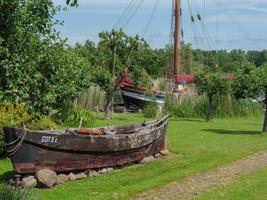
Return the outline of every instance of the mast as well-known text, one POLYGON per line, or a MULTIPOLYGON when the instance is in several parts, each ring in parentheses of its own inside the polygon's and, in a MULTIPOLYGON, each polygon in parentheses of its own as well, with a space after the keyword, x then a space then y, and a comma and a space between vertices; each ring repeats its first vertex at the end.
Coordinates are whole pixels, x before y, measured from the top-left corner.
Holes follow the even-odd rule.
POLYGON ((174 34, 174 60, 173 64, 174 64, 173 68, 174 72, 173 71, 175 77, 177 75, 180 73, 180 65, 179 48, 179 38, 180 20, 180 10, 181 6, 180 4, 180 0, 175 0, 174 14, 175 16, 174 34))

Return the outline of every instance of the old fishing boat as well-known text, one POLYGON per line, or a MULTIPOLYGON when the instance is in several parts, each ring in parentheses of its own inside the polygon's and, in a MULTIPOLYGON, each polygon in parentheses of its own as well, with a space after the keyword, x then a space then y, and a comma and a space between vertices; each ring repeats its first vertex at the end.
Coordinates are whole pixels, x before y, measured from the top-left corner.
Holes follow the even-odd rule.
POLYGON ((150 102, 156 102, 159 106, 161 110, 164 105, 165 99, 165 92, 149 90, 147 88, 143 87, 134 87, 133 82, 127 73, 125 73, 122 77, 122 79, 119 85, 120 88, 122 92, 122 96, 125 106, 128 110, 135 111, 135 112, 139 110, 140 109, 144 109, 146 105, 150 102))
POLYGON ((41 169, 47 168, 57 172, 80 171, 78 170, 95 169, 110 167, 121 166, 139 161, 146 157, 157 154, 164 149, 168 120, 168 116, 156 121, 146 123, 126 125, 127 126, 114 126, 89 129, 72 129, 53 131, 33 131, 25 129, 13 128, 4 128, 6 148, 16 173, 25 174, 29 174, 34 173, 41 169))
MULTIPOLYGON (((180 25, 181 18, 182 14, 181 1, 179 0, 173 0, 172 11, 172 23, 170 35, 172 36, 172 42, 171 46, 173 47, 173 52, 170 53, 170 60, 169 64, 173 67, 172 71, 170 75, 172 77, 166 77, 166 82, 170 82, 170 89, 169 93, 174 93, 180 95, 187 94, 188 92, 186 85, 195 83, 196 78, 193 74, 184 74, 181 69, 180 48, 180 36, 184 37, 183 36, 183 30, 180 25)), ((146 88, 142 87, 136 87, 133 85, 133 81, 126 73, 122 77, 120 87, 122 94, 123 100, 127 109, 134 110, 136 111, 145 107, 149 102, 153 101, 157 103, 161 109, 164 104, 165 100, 166 92, 158 91, 152 91, 146 88)), ((171 66, 167 66, 168 69, 171 66)))

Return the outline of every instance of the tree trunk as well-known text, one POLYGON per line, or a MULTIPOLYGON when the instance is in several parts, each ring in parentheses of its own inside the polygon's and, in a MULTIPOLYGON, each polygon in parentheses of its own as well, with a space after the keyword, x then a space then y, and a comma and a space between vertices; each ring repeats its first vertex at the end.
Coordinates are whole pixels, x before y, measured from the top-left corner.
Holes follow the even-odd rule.
POLYGON ((213 115, 212 111, 213 113, 212 109, 213 97, 212 95, 208 95, 208 104, 207 117, 207 121, 210 121, 212 118, 212 113, 213 115))
POLYGON ((265 97, 265 104, 264 102, 265 106, 265 116, 263 128, 263 132, 267 134, 267 90, 266 88, 265 97))
POLYGON ((114 88, 111 89, 111 90, 107 92, 106 97, 106 102, 107 100, 105 107, 105 120, 111 120, 112 118, 113 107, 114 95, 114 88))
POLYGON ((113 111, 114 98, 115 90, 115 75, 116 57, 116 35, 113 35, 114 45, 113 43, 112 54, 112 65, 110 69, 110 73, 112 74, 112 88, 111 90, 107 92, 106 100, 107 100, 105 107, 105 120, 110 120, 112 119, 113 111))
POLYGON ((76 110, 77 108, 78 100, 77 96, 76 96, 72 98, 72 106, 73 110, 76 110))

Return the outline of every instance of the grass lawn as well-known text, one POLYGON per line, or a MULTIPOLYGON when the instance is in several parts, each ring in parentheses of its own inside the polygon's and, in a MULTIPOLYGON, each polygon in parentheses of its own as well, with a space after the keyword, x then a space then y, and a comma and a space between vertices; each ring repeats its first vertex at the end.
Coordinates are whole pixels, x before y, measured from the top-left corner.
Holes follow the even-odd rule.
POLYGON ((220 188, 209 193, 204 194, 198 198, 196 199, 199 200, 215 200, 213 199, 220 200, 266 200, 267 198, 267 169, 265 169, 254 173, 247 176, 242 177, 233 183, 224 187, 220 188))
MULTIPOLYGON (((169 149, 173 152, 172 156, 166 157, 149 164, 132 166, 117 170, 109 174, 62 185, 49 190, 37 190, 41 198, 45 200, 62 199, 66 200, 71 199, 95 199, 99 200, 118 199, 126 199, 141 192, 164 185, 172 181, 176 181, 188 176, 219 166, 252 154, 263 149, 267 149, 267 136, 260 134, 262 126, 263 117, 251 117, 253 118, 233 119, 221 119, 208 122, 196 119, 171 119, 168 130, 169 149)), ((132 122, 143 122, 143 115, 138 115, 120 114, 115 116, 111 122, 106 122, 98 118, 95 126, 124 124, 132 122)), ((2 160, 0 163, 0 179, 7 172, 12 170, 9 160, 2 160)), ((267 193, 264 198, 267 199, 267 193)))

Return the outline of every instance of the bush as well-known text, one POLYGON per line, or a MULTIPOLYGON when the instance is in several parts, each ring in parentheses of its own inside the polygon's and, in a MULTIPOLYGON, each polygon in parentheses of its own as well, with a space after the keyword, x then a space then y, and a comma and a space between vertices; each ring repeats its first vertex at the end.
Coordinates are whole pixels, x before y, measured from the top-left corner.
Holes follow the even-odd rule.
POLYGON ((154 118, 158 117, 159 113, 160 113, 158 104, 155 102, 151 102, 144 108, 143 113, 145 118, 154 118))
MULTIPOLYGON (((174 117, 181 118, 206 118, 207 112, 207 107, 208 101, 206 96, 200 96, 196 97, 186 96, 175 97, 174 95, 168 95, 165 100, 164 111, 174 117)), ((241 117, 253 116, 257 116, 262 113, 261 104, 257 102, 253 102, 249 99, 237 100, 229 96, 224 97, 215 97, 213 104, 213 117, 218 118, 241 117)))
POLYGON ((83 109, 78 107, 76 110, 74 110, 70 108, 65 109, 61 111, 60 111, 53 116, 57 123, 62 123, 68 126, 77 127, 80 125, 81 120, 82 118, 82 127, 90 127, 94 125, 95 119, 93 115, 89 112, 83 109))
POLYGON ((7 103, 5 104, 0 106, 0 155, 4 150, 4 142, 3 127, 7 126, 10 127, 23 127, 27 125, 30 122, 31 118, 30 114, 28 113, 26 105, 22 103, 21 104, 17 103, 15 104, 7 103))
POLYGON ((22 190, 16 189, 10 186, 2 184, 0 184, 0 200, 35 200, 39 199, 36 195, 36 194, 31 191, 27 190, 22 190))
POLYGON ((44 116, 39 119, 34 121, 30 124, 28 128, 34 130, 55 130, 59 127, 58 126, 54 121, 53 123, 52 119, 46 116, 44 116))

